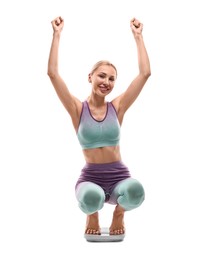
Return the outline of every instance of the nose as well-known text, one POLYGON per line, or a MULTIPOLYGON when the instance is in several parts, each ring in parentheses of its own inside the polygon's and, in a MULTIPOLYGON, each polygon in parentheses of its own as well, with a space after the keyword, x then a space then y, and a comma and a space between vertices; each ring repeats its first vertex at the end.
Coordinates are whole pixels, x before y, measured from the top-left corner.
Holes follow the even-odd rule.
POLYGON ((109 79, 107 78, 104 79, 104 84, 107 85, 109 85, 109 79))

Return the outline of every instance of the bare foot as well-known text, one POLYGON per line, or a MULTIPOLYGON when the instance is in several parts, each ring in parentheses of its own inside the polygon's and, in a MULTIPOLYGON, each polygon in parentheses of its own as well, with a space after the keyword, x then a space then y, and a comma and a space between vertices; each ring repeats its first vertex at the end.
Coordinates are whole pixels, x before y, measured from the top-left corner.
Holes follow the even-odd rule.
POLYGON ((114 211, 113 216, 112 222, 110 228, 109 227, 110 233, 110 235, 118 235, 123 234, 125 233, 124 222, 124 213, 125 211, 121 206, 117 205, 114 211))
POLYGON ((87 215, 86 229, 85 232, 87 234, 99 235, 101 234, 100 230, 99 221, 98 212, 95 213, 90 215, 87 215))

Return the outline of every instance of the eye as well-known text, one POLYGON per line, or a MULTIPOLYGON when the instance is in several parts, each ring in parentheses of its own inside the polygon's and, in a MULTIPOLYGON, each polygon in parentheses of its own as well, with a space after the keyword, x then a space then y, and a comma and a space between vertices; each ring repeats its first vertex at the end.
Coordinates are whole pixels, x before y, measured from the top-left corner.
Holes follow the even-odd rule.
POLYGON ((114 81, 116 80, 113 78, 109 78, 109 80, 113 82, 114 81))
POLYGON ((100 79, 101 78, 105 78, 105 75, 103 74, 99 74, 100 79))

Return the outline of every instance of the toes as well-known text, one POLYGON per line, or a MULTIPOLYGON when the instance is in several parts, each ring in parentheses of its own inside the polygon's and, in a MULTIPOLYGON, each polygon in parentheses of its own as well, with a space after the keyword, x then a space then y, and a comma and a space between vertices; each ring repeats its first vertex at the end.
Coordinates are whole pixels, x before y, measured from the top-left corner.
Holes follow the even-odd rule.
POLYGON ((121 235, 125 233, 124 229, 115 229, 117 230, 112 230, 110 231, 110 235, 121 235))
POLYGON ((91 229, 87 229, 85 233, 88 234, 96 235, 100 235, 100 231, 99 230, 91 229))

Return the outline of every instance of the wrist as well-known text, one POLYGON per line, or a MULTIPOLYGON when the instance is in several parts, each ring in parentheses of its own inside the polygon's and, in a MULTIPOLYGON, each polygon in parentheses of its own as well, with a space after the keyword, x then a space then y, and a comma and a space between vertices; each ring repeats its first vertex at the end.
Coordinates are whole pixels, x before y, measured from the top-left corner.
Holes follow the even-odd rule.
POLYGON ((53 37, 60 37, 61 32, 58 30, 53 32, 53 37))
POLYGON ((134 34, 134 39, 137 41, 142 41, 143 39, 143 35, 141 34, 134 34))

